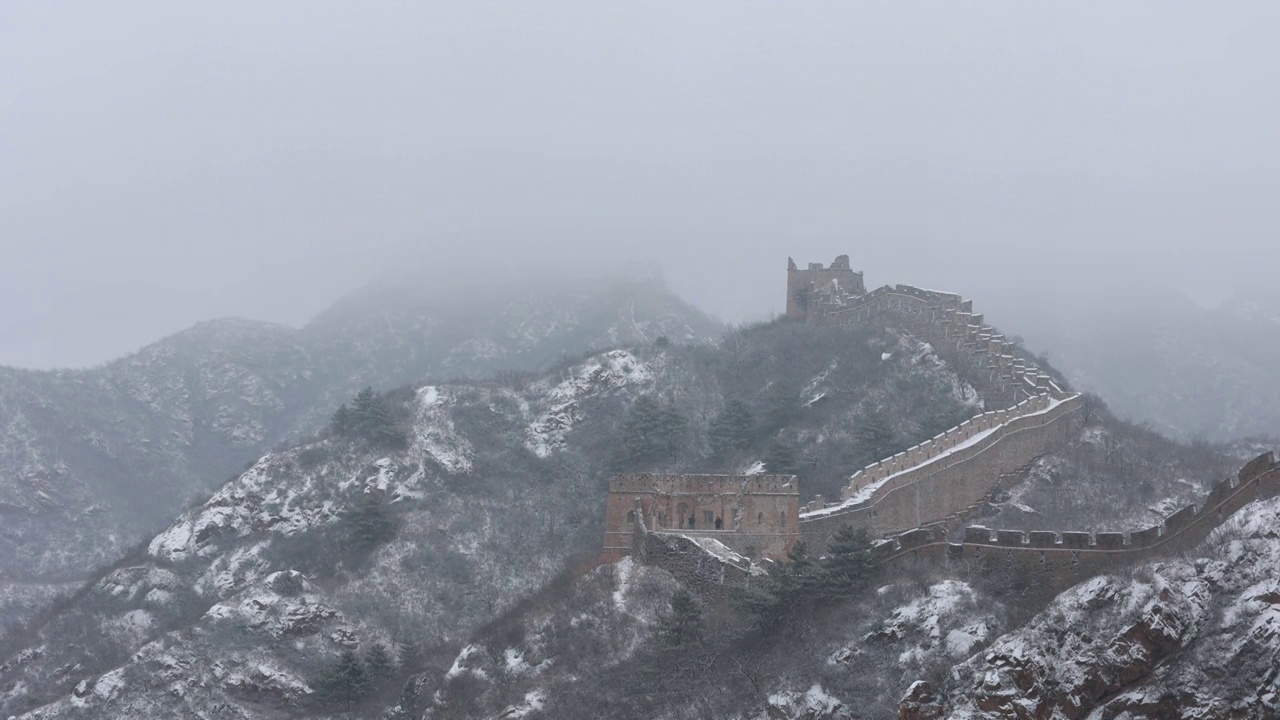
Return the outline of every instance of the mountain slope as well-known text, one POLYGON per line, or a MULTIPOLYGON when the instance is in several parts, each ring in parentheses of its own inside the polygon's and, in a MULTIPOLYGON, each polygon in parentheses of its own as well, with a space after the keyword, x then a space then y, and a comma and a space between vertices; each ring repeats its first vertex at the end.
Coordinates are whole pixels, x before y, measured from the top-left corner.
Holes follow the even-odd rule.
POLYGON ((392 387, 426 377, 477 375, 505 369, 530 370, 585 350, 662 337, 702 343, 719 334, 720 325, 672 296, 658 281, 601 281, 535 292, 512 286, 469 301, 470 312, 456 317, 438 293, 424 293, 409 281, 373 286, 341 302, 300 330, 251 321, 225 320, 203 323, 98 369, 42 372, 0 368, 0 579, 0 627, 27 606, 20 583, 52 583, 81 578, 91 567, 111 560, 264 451, 286 439, 321 428, 336 406, 363 386, 392 387))
MULTIPOLYGON (((108 709, 141 718, 196 715, 215 707, 226 717, 330 716, 346 706, 333 698, 333 669, 345 649, 369 660, 385 645, 394 668, 355 709, 363 716, 396 704, 401 684, 410 680, 412 703, 444 698, 433 718, 545 712, 563 718, 594 702, 615 710, 636 705, 610 688, 646 669, 633 655, 652 639, 677 584, 665 573, 624 563, 586 573, 566 572, 599 551, 606 477, 621 463, 629 470, 739 471, 755 466, 777 441, 794 445, 805 494, 832 492, 862 460, 862 426, 881 417, 892 440, 890 453, 982 409, 983 398, 926 345, 892 329, 835 329, 780 322, 733 332, 717 346, 648 344, 590 356, 537 375, 430 385, 393 392, 382 399, 409 441, 404 448, 333 434, 267 456, 86 588, 68 606, 6 642, 0 659, 0 712, 34 718, 98 717, 108 709), (741 449, 716 452, 709 429, 731 398, 743 401, 753 421, 741 449), (671 432, 655 445, 640 444, 630 425, 648 398, 671 432)), ((839 633, 826 620, 756 658, 789 658, 746 675, 689 675, 732 692, 759 686, 723 708, 726 714, 766 701, 797 709, 857 686, 889 709, 914 677, 877 674, 896 637, 912 636, 912 668, 924 672, 1016 627, 1015 599, 975 584, 905 579, 871 603, 832 609, 830 619, 860 618, 839 633), (885 650, 859 655, 859 637, 884 630, 885 650), (929 624, 929 602, 955 609, 949 621, 929 624), (857 675, 850 687, 832 678, 857 675), (827 690, 808 695, 815 681, 827 690)), ((1159 493, 1189 468, 1150 464, 1159 493)))
POLYGON ((834 332, 786 322, 738 333, 720 348, 652 345, 600 354, 536 377, 427 386, 387 396, 410 440, 402 451, 332 435, 267 457, 179 520, 37 628, 11 639, 0 668, 0 715, 46 707, 31 717, 95 717, 108 707, 139 717, 174 717, 222 703, 229 718, 317 714, 321 678, 343 648, 407 641, 430 647, 452 643, 555 577, 567 564, 599 551, 606 477, 623 451, 641 467, 740 468, 756 464, 780 429, 816 469, 846 467, 855 428, 872 407, 885 414, 904 444, 931 433, 938 417, 971 412, 982 400, 925 348, 893 333, 834 332), (625 423, 643 395, 684 419, 675 450, 633 447, 625 423), (708 444, 708 426, 730 396, 745 399, 760 422, 743 451, 714 459, 708 444), (243 668, 270 668, 251 678, 243 668), (367 541, 367 528, 384 528, 367 541))
POLYGON ((1236 514, 1191 556, 1143 566, 1126 575, 1095 578, 1059 596, 1045 611, 953 670, 953 680, 943 692, 945 711, 931 715, 940 718, 1006 717, 1015 712, 1028 717, 1262 718, 1280 715, 1280 586, 1275 576, 1280 557, 1280 499, 1260 501, 1236 514))

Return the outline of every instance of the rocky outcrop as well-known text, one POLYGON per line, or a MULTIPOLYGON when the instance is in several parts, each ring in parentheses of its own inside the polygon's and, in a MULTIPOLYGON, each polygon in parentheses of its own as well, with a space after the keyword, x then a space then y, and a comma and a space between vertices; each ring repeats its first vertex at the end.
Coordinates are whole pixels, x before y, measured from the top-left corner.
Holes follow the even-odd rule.
MULTIPOLYGON (((1011 717, 1036 719, 1102 717, 1206 718, 1258 718, 1275 716, 1280 690, 1276 668, 1280 658, 1280 588, 1274 576, 1280 557, 1280 500, 1271 499, 1251 505, 1224 524, 1192 558, 1152 564, 1123 575, 1097 577, 1065 593, 1023 627, 997 640, 988 650, 952 671, 958 680, 944 692, 947 711, 934 717, 1011 717)), ((916 712, 920 697, 909 693, 900 706, 903 713, 916 712)))

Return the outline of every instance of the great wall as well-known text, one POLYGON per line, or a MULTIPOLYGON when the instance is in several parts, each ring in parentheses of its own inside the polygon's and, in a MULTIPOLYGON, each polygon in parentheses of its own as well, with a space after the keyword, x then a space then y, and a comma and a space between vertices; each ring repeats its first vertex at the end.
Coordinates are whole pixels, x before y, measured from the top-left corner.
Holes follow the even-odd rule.
POLYGON ((886 569, 926 565, 950 573, 998 572, 1058 590, 1114 567, 1162 556, 1201 541, 1224 520, 1253 499, 1280 494, 1280 464, 1267 452, 1212 489, 1200 509, 1189 505, 1152 527, 1135 532, 1011 531, 966 526, 960 543, 947 538, 978 512, 1004 477, 1015 474, 1072 437, 1084 422, 1084 400, 1037 367, 957 295, 900 285, 868 291, 843 255, 828 268, 816 263, 802 270, 789 260, 786 314, 794 319, 821 325, 878 324, 895 327, 929 343, 981 391, 988 404, 1000 405, 909 449, 853 473, 839 503, 827 505, 820 496, 801 509, 795 476, 622 475, 610 482, 603 561, 611 562, 629 554, 646 563, 664 566, 701 593, 716 595, 762 571, 756 560, 782 561, 798 539, 820 550, 841 527, 864 528, 877 538, 872 557, 886 569))

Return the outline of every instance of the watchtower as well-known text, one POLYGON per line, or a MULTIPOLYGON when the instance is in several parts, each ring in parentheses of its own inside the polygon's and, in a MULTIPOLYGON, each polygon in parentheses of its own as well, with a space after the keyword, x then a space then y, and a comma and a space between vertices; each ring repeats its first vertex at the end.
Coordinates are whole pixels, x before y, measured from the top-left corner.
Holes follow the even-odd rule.
POLYGON ((806 269, 800 270, 792 258, 788 258, 788 272, 786 313, 789 318, 807 319, 815 306, 820 293, 828 293, 862 295, 866 293, 862 272, 856 272, 851 269, 848 255, 839 255, 828 268, 821 263, 810 263, 806 269))
POLYGON ((783 560, 799 536, 799 495, 797 479, 791 475, 685 475, 634 473, 615 476, 610 483, 606 514, 606 527, 603 562, 613 562, 631 553, 634 533, 639 522, 651 532, 669 532, 692 538, 711 538, 745 557, 783 560))

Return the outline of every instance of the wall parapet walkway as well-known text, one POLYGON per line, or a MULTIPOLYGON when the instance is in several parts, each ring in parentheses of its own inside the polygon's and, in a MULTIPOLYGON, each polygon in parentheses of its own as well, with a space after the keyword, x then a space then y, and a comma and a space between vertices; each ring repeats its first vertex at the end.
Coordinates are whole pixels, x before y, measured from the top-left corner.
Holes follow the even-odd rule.
POLYGON ((812 544, 822 543, 845 524, 884 534, 935 523, 956 515, 986 498, 999 483, 1001 476, 1020 469, 1067 438, 1081 420, 1083 401, 1078 394, 1059 399, 1047 393, 1027 399, 1013 408, 983 413, 930 440, 870 466, 852 475, 842 503, 824 508, 818 500, 799 516, 801 534, 812 544))
POLYGON ((973 303, 957 294, 923 289, 907 285, 886 286, 861 294, 827 295, 812 317, 814 322, 841 325, 864 323, 879 317, 887 317, 927 342, 965 369, 984 386, 985 393, 992 399, 1014 404, 1029 397, 1047 393, 1056 398, 1064 398, 1069 394, 1051 377, 1031 361, 1018 355, 1017 347, 995 328, 984 322, 984 315, 973 313, 973 303))
POLYGON ((1158 557, 1190 547, 1206 539, 1214 529, 1253 500, 1280 495, 1280 465, 1268 451, 1244 466, 1235 477, 1223 481, 1213 488, 1200 506, 1188 505, 1151 527, 1129 532, 1106 532, 994 530, 979 526, 966 527, 962 542, 947 542, 945 529, 934 527, 917 528, 876 544, 872 557, 883 566, 924 562, 950 569, 975 568, 988 572, 1001 569, 1025 578, 1042 580, 1057 590, 1119 566, 1158 557))

